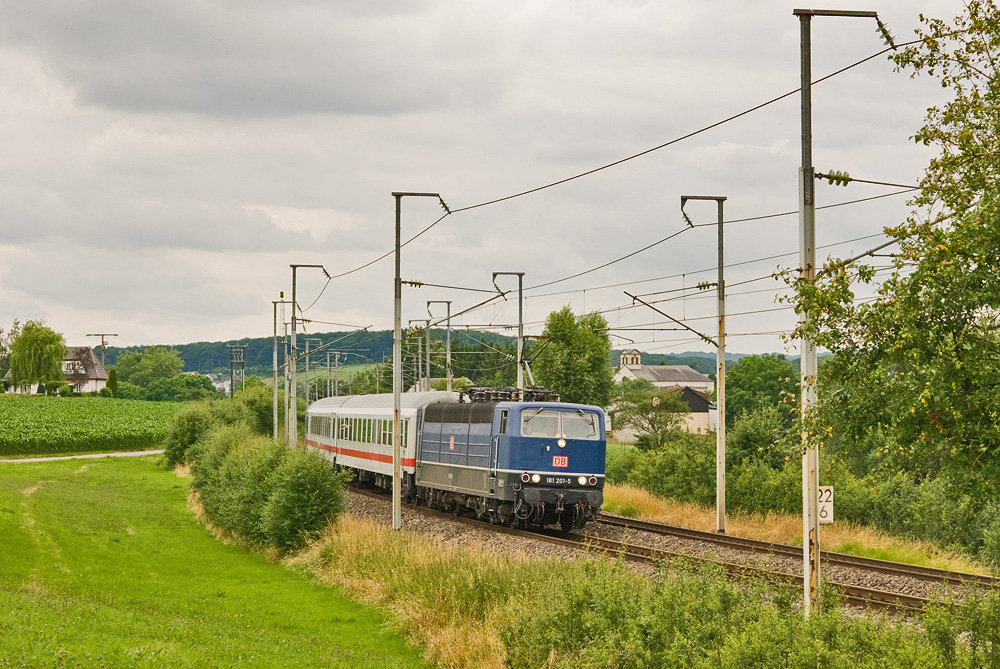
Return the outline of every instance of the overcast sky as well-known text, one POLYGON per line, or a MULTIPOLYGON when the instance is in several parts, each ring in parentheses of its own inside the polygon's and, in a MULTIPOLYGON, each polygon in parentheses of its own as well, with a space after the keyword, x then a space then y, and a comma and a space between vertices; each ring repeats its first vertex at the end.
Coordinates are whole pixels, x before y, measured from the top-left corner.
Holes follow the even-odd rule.
MULTIPOLYGON (((100 343, 86 333, 118 333, 113 345, 170 344, 271 335, 272 301, 291 294, 291 264, 323 264, 332 276, 356 268, 393 249, 395 191, 436 191, 456 210, 544 186, 658 146, 799 87, 799 22, 786 2, 545 1, 488 3, 449 0, 248 2, 5 0, 0 38, 0 324, 42 318, 72 345, 100 343)), ((699 282, 716 280, 717 230, 697 227, 607 268, 536 288, 618 259, 686 227, 679 210, 680 195, 724 195, 727 221, 796 211, 800 143, 798 94, 728 123, 593 175, 516 198, 450 215, 402 250, 403 280, 487 290, 494 271, 525 272, 527 331, 538 334, 547 313, 568 304, 577 314, 601 309, 616 330, 612 345, 665 353, 711 349, 688 332, 651 330, 677 326, 623 294, 654 294, 647 301, 682 296, 699 282)), ((932 154, 910 140, 928 107, 943 99, 936 81, 896 73, 883 55, 814 87, 814 164, 818 171, 847 170, 856 178, 915 184, 932 154)), ((792 215, 726 225, 728 351, 798 353, 775 334, 794 326, 795 314, 774 299, 782 284, 763 278, 780 267, 797 267, 798 218, 792 215)), ((309 332, 344 330, 346 324, 390 330, 393 316, 392 256, 329 283, 318 269, 299 269, 298 294, 309 332)), ((907 217, 906 195, 817 212, 819 255, 850 256, 882 243, 881 229, 907 217)), ((884 49, 872 19, 816 18, 813 22, 813 79, 884 49)), ((919 12, 951 20, 962 5, 938 0, 892 0, 869 6, 830 0, 819 8, 876 10, 900 42, 911 38, 919 12)), ((451 300, 454 313, 490 297, 484 292, 405 286, 402 320, 427 318, 427 300, 451 300)), ((714 336, 716 298, 710 292, 656 305, 693 328, 714 336)), ((504 300, 454 319, 457 327, 517 324, 516 292, 504 300)), ((403 199, 403 237, 413 236, 444 213, 433 199, 403 199)), ((860 184, 842 188, 821 184, 816 192, 819 206, 895 192, 897 188, 860 184)), ((697 224, 716 221, 715 204, 694 202, 686 209, 697 224)), ((516 290, 516 279, 504 278, 500 287, 516 290)))

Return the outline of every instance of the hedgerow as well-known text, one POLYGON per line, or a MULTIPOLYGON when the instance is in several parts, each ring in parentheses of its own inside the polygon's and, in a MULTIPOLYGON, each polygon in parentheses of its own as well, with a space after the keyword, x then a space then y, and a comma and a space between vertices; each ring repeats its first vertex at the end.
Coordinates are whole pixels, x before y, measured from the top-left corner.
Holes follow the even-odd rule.
POLYGON ((256 432, 256 422, 237 419, 246 416, 233 406, 220 410, 226 404, 239 404, 229 399, 209 404, 193 405, 178 414, 171 436, 173 450, 168 449, 167 463, 185 461, 190 464, 193 488, 198 492, 202 506, 209 521, 252 545, 287 550, 299 548, 309 539, 316 536, 346 507, 344 485, 349 475, 337 472, 331 464, 319 455, 288 447, 256 432))
POLYGON ((21 455, 30 454, 47 455, 70 452, 139 450, 159 445, 166 439, 173 417, 181 407, 180 403, 119 400, 102 397, 61 397, 0 395, 0 455, 21 455))

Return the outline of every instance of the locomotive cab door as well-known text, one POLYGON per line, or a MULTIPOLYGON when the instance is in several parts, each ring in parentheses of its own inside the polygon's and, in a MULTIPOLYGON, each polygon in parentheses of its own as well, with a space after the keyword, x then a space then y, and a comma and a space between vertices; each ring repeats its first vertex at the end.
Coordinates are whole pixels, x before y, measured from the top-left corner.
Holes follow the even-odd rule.
POLYGON ((489 477, 489 484, 490 494, 496 494, 499 452, 500 444, 500 439, 506 439, 506 435, 508 419, 509 414, 508 409, 499 409, 494 414, 490 446, 489 477))

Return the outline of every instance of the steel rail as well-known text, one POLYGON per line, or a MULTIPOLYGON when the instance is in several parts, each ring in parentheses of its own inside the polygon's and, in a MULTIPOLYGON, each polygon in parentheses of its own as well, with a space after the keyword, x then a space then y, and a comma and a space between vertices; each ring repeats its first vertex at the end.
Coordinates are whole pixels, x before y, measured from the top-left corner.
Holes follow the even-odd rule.
MULTIPOLYGON (((667 536, 671 536, 712 543, 738 550, 798 558, 803 554, 801 547, 673 526, 603 513, 596 518, 598 523, 634 529, 667 536)), ((903 576, 928 581, 981 585, 992 587, 1000 587, 1000 579, 990 576, 895 562, 828 551, 821 551, 820 560, 827 565, 850 567, 896 576, 903 576)))

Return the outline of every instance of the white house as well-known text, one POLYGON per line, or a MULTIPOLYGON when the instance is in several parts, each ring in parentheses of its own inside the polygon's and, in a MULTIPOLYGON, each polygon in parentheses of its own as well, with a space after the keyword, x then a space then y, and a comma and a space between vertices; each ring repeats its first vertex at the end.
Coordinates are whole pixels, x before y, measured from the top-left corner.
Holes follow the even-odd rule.
POLYGON ((695 370, 687 365, 644 365, 640 364, 641 352, 633 349, 622 351, 621 356, 621 365, 615 373, 613 378, 615 383, 620 383, 624 378, 648 380, 659 388, 665 388, 673 386, 687 387, 708 394, 714 393, 714 382, 710 377, 695 370))
MULTIPOLYGON (((107 371, 90 346, 72 346, 67 348, 67 352, 62 361, 62 369, 67 383, 77 392, 94 392, 106 387, 108 376, 107 371)), ((38 384, 33 384, 28 388, 28 393, 36 393, 38 389, 38 384)), ((13 387, 8 389, 8 393, 14 393, 21 389, 13 387)), ((9 380, 10 371, 5 378, 9 380)))

